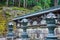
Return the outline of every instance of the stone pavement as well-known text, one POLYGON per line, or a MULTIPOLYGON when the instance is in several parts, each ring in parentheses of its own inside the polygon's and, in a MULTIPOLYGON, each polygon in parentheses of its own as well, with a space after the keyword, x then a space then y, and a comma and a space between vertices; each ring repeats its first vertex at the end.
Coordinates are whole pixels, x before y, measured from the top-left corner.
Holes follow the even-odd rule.
POLYGON ((6 38, 0 38, 0 40, 6 40, 6 38))

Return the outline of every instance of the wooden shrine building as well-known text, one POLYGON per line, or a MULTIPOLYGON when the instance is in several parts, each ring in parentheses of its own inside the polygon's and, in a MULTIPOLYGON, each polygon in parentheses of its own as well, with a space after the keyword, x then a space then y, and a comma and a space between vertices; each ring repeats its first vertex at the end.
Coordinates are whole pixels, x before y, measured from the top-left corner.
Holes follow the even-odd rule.
MULTIPOLYGON (((53 13, 54 14, 53 17, 55 15, 56 16, 56 20, 58 24, 60 24, 60 20, 59 22, 60 16, 60 6, 55 6, 57 7, 52 7, 48 9, 42 10, 36 11, 38 12, 28 14, 18 17, 17 17, 13 19, 12 20, 18 23, 18 21, 22 21, 20 20, 24 18, 28 19, 31 25, 29 26, 37 25, 41 25, 41 21, 45 19, 45 18, 50 16, 46 16, 50 13, 53 13), (34 21, 38 22, 36 23, 38 24, 33 24, 34 21)), ((42 22, 42 24, 43 24, 43 23, 42 22)))
MULTIPOLYGON (((20 22, 21 22, 21 20, 25 18, 26 19, 28 19, 28 25, 27 23, 28 28, 47 28, 46 24, 46 20, 45 19, 50 17, 54 17, 55 19, 57 28, 60 28, 60 6, 54 6, 56 7, 52 7, 48 9, 42 10, 36 11, 38 12, 28 14, 18 17, 17 17, 13 19, 12 19, 15 23, 16 21, 16 26, 20 28, 22 25, 20 22)), ((59 34, 60 36, 60 31, 59 34)))

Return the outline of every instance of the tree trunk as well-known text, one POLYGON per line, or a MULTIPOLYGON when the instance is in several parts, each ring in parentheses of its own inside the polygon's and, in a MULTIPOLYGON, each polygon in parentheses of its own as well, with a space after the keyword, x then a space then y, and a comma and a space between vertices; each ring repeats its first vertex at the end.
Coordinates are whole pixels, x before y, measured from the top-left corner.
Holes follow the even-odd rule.
POLYGON ((3 1, 1 0, 0 0, 1 3, 3 1))
POLYGON ((26 0, 23 0, 24 4, 23 2, 23 7, 26 8, 26 0))
POLYGON ((39 2, 39 0, 34 0, 37 2, 39 2))
POLYGON ((14 5, 14 0, 13 1, 13 7, 14 5))
POLYGON ((19 0, 19 4, 18 7, 20 7, 20 1, 22 0, 19 0))
POLYGON ((8 6, 8 1, 10 0, 6 0, 6 6, 8 6))
POLYGON ((57 6, 58 4, 58 0, 54 0, 54 6, 57 6))
POLYGON ((26 9, 27 7, 27 0, 26 1, 26 9))
POLYGON ((39 0, 35 0, 38 2, 39 2, 39 0))

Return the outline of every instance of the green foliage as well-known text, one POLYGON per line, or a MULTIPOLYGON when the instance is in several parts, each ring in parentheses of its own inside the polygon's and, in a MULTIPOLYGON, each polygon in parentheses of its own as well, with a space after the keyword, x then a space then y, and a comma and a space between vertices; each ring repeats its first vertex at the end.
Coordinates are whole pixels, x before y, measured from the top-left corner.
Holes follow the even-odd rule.
POLYGON ((10 3, 8 4, 12 5, 13 4, 12 0, 8 2, 10 3))
POLYGON ((16 7, 12 7, 12 10, 24 10, 26 8, 19 7, 21 8, 16 7))
POLYGON ((58 0, 58 5, 60 5, 60 0, 58 0))
POLYGON ((51 5, 50 3, 51 7, 54 6, 54 2, 55 1, 51 0, 51 5))
POLYGON ((7 22, 4 16, 3 15, 1 9, 0 12, 0 36, 4 34, 3 33, 7 32, 5 31, 6 27, 6 22, 7 22))
POLYGON ((51 0, 40 0, 40 4, 39 2, 37 5, 41 4, 39 5, 42 6, 43 9, 51 7, 50 6, 51 0))
POLYGON ((36 5, 37 2, 34 0, 28 0, 27 3, 27 5, 33 7, 35 5, 36 5))
POLYGON ((7 12, 5 13, 7 18, 11 16, 9 13, 10 12, 7 12))
POLYGON ((22 7, 23 4, 23 0, 20 1, 22 7))
POLYGON ((41 10, 42 10, 42 7, 40 6, 34 6, 33 9, 34 11, 41 10))
POLYGON ((6 5, 5 4, 6 0, 1 0, 0 2, 0 6, 6 5))
POLYGON ((0 10, 2 10, 2 7, 0 7, 0 10))
MULTIPOLYGON (((23 7, 24 3, 26 3, 27 4, 27 8, 31 8, 35 6, 41 6, 43 9, 48 8, 52 5, 51 4, 52 0, 37 0, 39 1, 33 0, 25 0, 26 1, 24 2, 24 0, 21 0, 20 1, 20 6, 23 7)), ((10 6, 13 5, 13 0, 9 0, 8 2, 10 3, 8 3, 10 6)), ((19 1, 18 3, 19 0, 16 1, 17 0, 15 0, 16 2, 15 3, 16 7, 19 3, 19 1)), ((0 3, 4 4, 2 3, 6 4, 6 0, 4 0, 0 3)), ((19 9, 18 8, 18 10, 19 10, 19 9)))

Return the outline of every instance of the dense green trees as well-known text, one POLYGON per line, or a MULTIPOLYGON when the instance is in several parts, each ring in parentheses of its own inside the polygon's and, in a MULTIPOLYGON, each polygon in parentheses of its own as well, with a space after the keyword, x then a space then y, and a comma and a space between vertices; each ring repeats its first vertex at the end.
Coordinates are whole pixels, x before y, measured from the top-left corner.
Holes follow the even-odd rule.
POLYGON ((60 4, 60 0, 0 0, 0 5, 3 4, 7 5, 8 6, 14 6, 27 8, 31 8, 35 6, 39 6, 43 9, 48 8, 57 4, 60 4))
POLYGON ((0 6, 3 5, 5 5, 5 1, 7 0, 0 0, 0 6))
POLYGON ((37 6, 42 6, 43 8, 48 7, 50 6, 50 2, 52 1, 49 0, 0 0, 0 5, 2 2, 8 6, 17 6, 27 8, 33 7, 39 5, 37 6))

